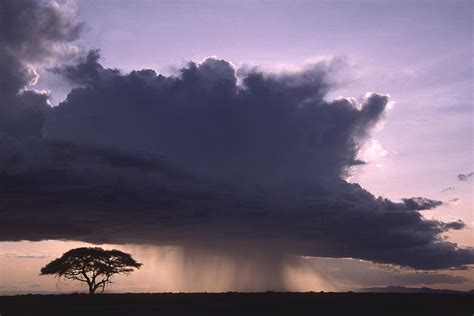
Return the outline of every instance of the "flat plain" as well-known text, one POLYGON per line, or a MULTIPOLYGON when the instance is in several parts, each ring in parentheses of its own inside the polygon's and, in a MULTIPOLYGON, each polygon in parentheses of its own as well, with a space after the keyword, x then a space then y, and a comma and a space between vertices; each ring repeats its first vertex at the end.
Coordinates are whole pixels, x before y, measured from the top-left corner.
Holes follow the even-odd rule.
POLYGON ((472 316, 474 312, 474 294, 429 294, 425 293, 409 294, 385 293, 312 293, 281 293, 277 292, 255 293, 232 293, 172 293, 146 294, 106 294, 91 296, 85 294, 0 296, 0 316, 41 315, 96 315, 107 316, 138 315, 142 316, 155 315, 217 315, 221 316, 234 315, 388 315, 421 315, 472 316))

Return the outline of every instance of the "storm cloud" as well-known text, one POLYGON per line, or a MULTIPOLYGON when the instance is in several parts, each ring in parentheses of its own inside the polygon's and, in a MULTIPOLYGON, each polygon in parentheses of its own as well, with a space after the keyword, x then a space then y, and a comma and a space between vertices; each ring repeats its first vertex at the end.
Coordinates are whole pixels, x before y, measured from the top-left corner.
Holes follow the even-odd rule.
POLYGON ((443 203, 444 202, 429 199, 421 197, 414 197, 412 198, 406 198, 402 199, 402 200, 409 209, 414 210, 427 210, 435 208, 442 205, 443 203))
POLYGON ((5 0, 0 3, 0 134, 5 134, 17 137, 40 137, 45 112, 50 108, 46 92, 27 88, 38 80, 37 67, 51 62, 67 49, 67 44, 78 38, 83 26, 74 19, 76 11, 73 5, 43 4, 35 1, 25 0, 18 1, 12 0, 5 0))
MULTIPOLYGON (((76 63, 53 67, 51 71, 69 81, 74 87, 63 102, 42 112, 41 124, 33 125, 30 119, 15 120, 12 116, 5 116, 0 144, 0 240, 72 239, 100 243, 149 243, 163 245, 180 245, 194 249, 242 253, 249 249, 277 254, 357 258, 424 269, 458 267, 474 263, 474 251, 470 248, 462 248, 443 239, 442 234, 451 229, 463 229, 462 222, 445 223, 424 218, 419 211, 438 207, 441 202, 421 197, 408 198, 399 203, 375 196, 358 185, 344 181, 352 166, 363 163, 355 157, 375 125, 382 120, 389 100, 387 95, 368 93, 357 101, 353 98, 325 99, 331 88, 328 78, 332 68, 330 61, 318 63, 298 71, 273 73, 254 68, 239 69, 224 59, 208 58, 199 63, 190 62, 174 75, 164 76, 149 68, 125 73, 100 65, 100 52, 94 49, 76 63), (6 127, 13 121, 15 133, 6 127), (20 131, 28 131, 29 137, 20 136, 20 131)), ((49 10, 62 31, 37 35, 48 43, 73 41, 80 30, 80 24, 62 21, 59 9, 26 2, 36 9, 49 10)), ((12 69, 24 74, 27 60, 40 60, 50 53, 42 41, 24 36, 25 47, 38 47, 39 57, 23 57, 12 69)), ((10 91, 18 91, 34 79, 27 76, 10 91)), ((29 95, 22 92, 26 99, 47 101, 47 96, 29 95)), ((18 107, 18 102, 5 103, 10 95, 5 92, 1 102, 9 107, 18 107)), ((16 54, 2 55, 2 63, 16 54)))
POLYGON ((2 142, 3 174, 4 215, 2 239, 25 239, 66 238, 97 242, 180 244, 191 247, 226 249, 240 249, 251 243, 252 247, 299 255, 360 258, 421 268, 461 266, 472 262, 472 251, 441 240, 440 234, 450 229, 462 229, 461 223, 445 223, 424 219, 417 211, 437 207, 441 202, 419 197, 406 199, 399 203, 375 197, 357 185, 342 180, 351 166, 358 163, 355 155, 372 128, 382 117, 388 98, 378 94, 368 94, 358 103, 352 99, 324 100, 329 85, 326 80, 328 64, 318 64, 298 73, 272 74, 253 69, 242 75, 227 61, 210 58, 199 64, 190 63, 175 76, 165 77, 147 69, 123 74, 116 70, 103 68, 98 61, 99 53, 93 50, 77 64, 54 69, 76 85, 65 101, 47 115, 43 139, 24 141, 12 140, 2 142))
MULTIPOLYGON (((468 279, 462 276, 457 276, 429 271, 419 271, 407 269, 401 269, 392 265, 374 264, 363 260, 345 259, 321 258, 293 258, 295 264, 313 270, 319 274, 326 277, 334 283, 347 286, 350 285, 361 287, 383 286, 389 284, 396 286, 406 286, 423 284, 428 285, 443 283, 448 284, 454 284, 468 281, 468 279)), ((349 289, 354 290, 354 288, 349 289)))
POLYGON ((116 70, 105 69, 97 62, 98 54, 93 50, 80 64, 55 70, 82 87, 74 89, 63 103, 50 115, 44 131, 47 138, 134 150, 142 150, 161 153, 182 168, 241 186, 248 185, 253 190, 256 186, 285 185, 295 182, 320 182, 325 179, 331 180, 345 175, 349 166, 359 163, 354 158, 362 141, 367 135, 369 130, 381 118, 388 99, 385 95, 368 94, 359 105, 346 98, 326 103, 323 98, 329 88, 325 78, 328 65, 320 64, 296 74, 273 75, 254 70, 238 78, 235 69, 227 61, 210 58, 199 64, 190 63, 177 77, 165 77, 150 70, 135 71, 127 75, 119 75, 116 70))

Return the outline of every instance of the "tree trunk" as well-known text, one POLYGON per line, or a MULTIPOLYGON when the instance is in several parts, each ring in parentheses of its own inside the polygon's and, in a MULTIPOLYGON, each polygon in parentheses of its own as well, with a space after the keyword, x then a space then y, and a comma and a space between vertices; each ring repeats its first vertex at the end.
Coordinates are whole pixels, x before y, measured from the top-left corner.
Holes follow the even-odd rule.
POLYGON ((90 283, 92 284, 88 284, 89 286, 89 295, 94 295, 95 293, 96 288, 95 288, 94 284, 90 283))

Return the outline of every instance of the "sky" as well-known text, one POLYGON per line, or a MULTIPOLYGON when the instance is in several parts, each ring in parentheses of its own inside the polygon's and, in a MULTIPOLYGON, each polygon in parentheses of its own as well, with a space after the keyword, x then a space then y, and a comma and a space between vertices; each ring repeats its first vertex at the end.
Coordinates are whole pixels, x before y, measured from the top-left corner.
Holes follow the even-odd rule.
MULTIPOLYGON (((351 1, 323 2, 257 1, 82 1, 70 2, 3 1, 0 5, 0 43, 0 184, 2 199, 0 226, 0 293, 58 291, 55 280, 37 276, 42 265, 75 246, 97 244, 130 252, 144 263, 143 269, 115 284, 113 291, 207 291, 314 290, 341 291, 366 287, 395 285, 461 289, 473 289, 472 267, 474 263, 473 174, 473 48, 472 1, 351 1)), ((70 283, 60 290, 81 290, 70 283)))

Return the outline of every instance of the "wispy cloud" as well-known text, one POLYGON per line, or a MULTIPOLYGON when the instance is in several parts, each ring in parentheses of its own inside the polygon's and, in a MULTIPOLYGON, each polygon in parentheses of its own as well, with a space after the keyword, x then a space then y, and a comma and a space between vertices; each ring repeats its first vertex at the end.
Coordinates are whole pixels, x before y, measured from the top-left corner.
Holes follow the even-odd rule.
POLYGON ((463 174, 459 174, 457 177, 459 181, 469 181, 473 178, 474 174, 474 172, 469 172, 471 173, 463 174))

